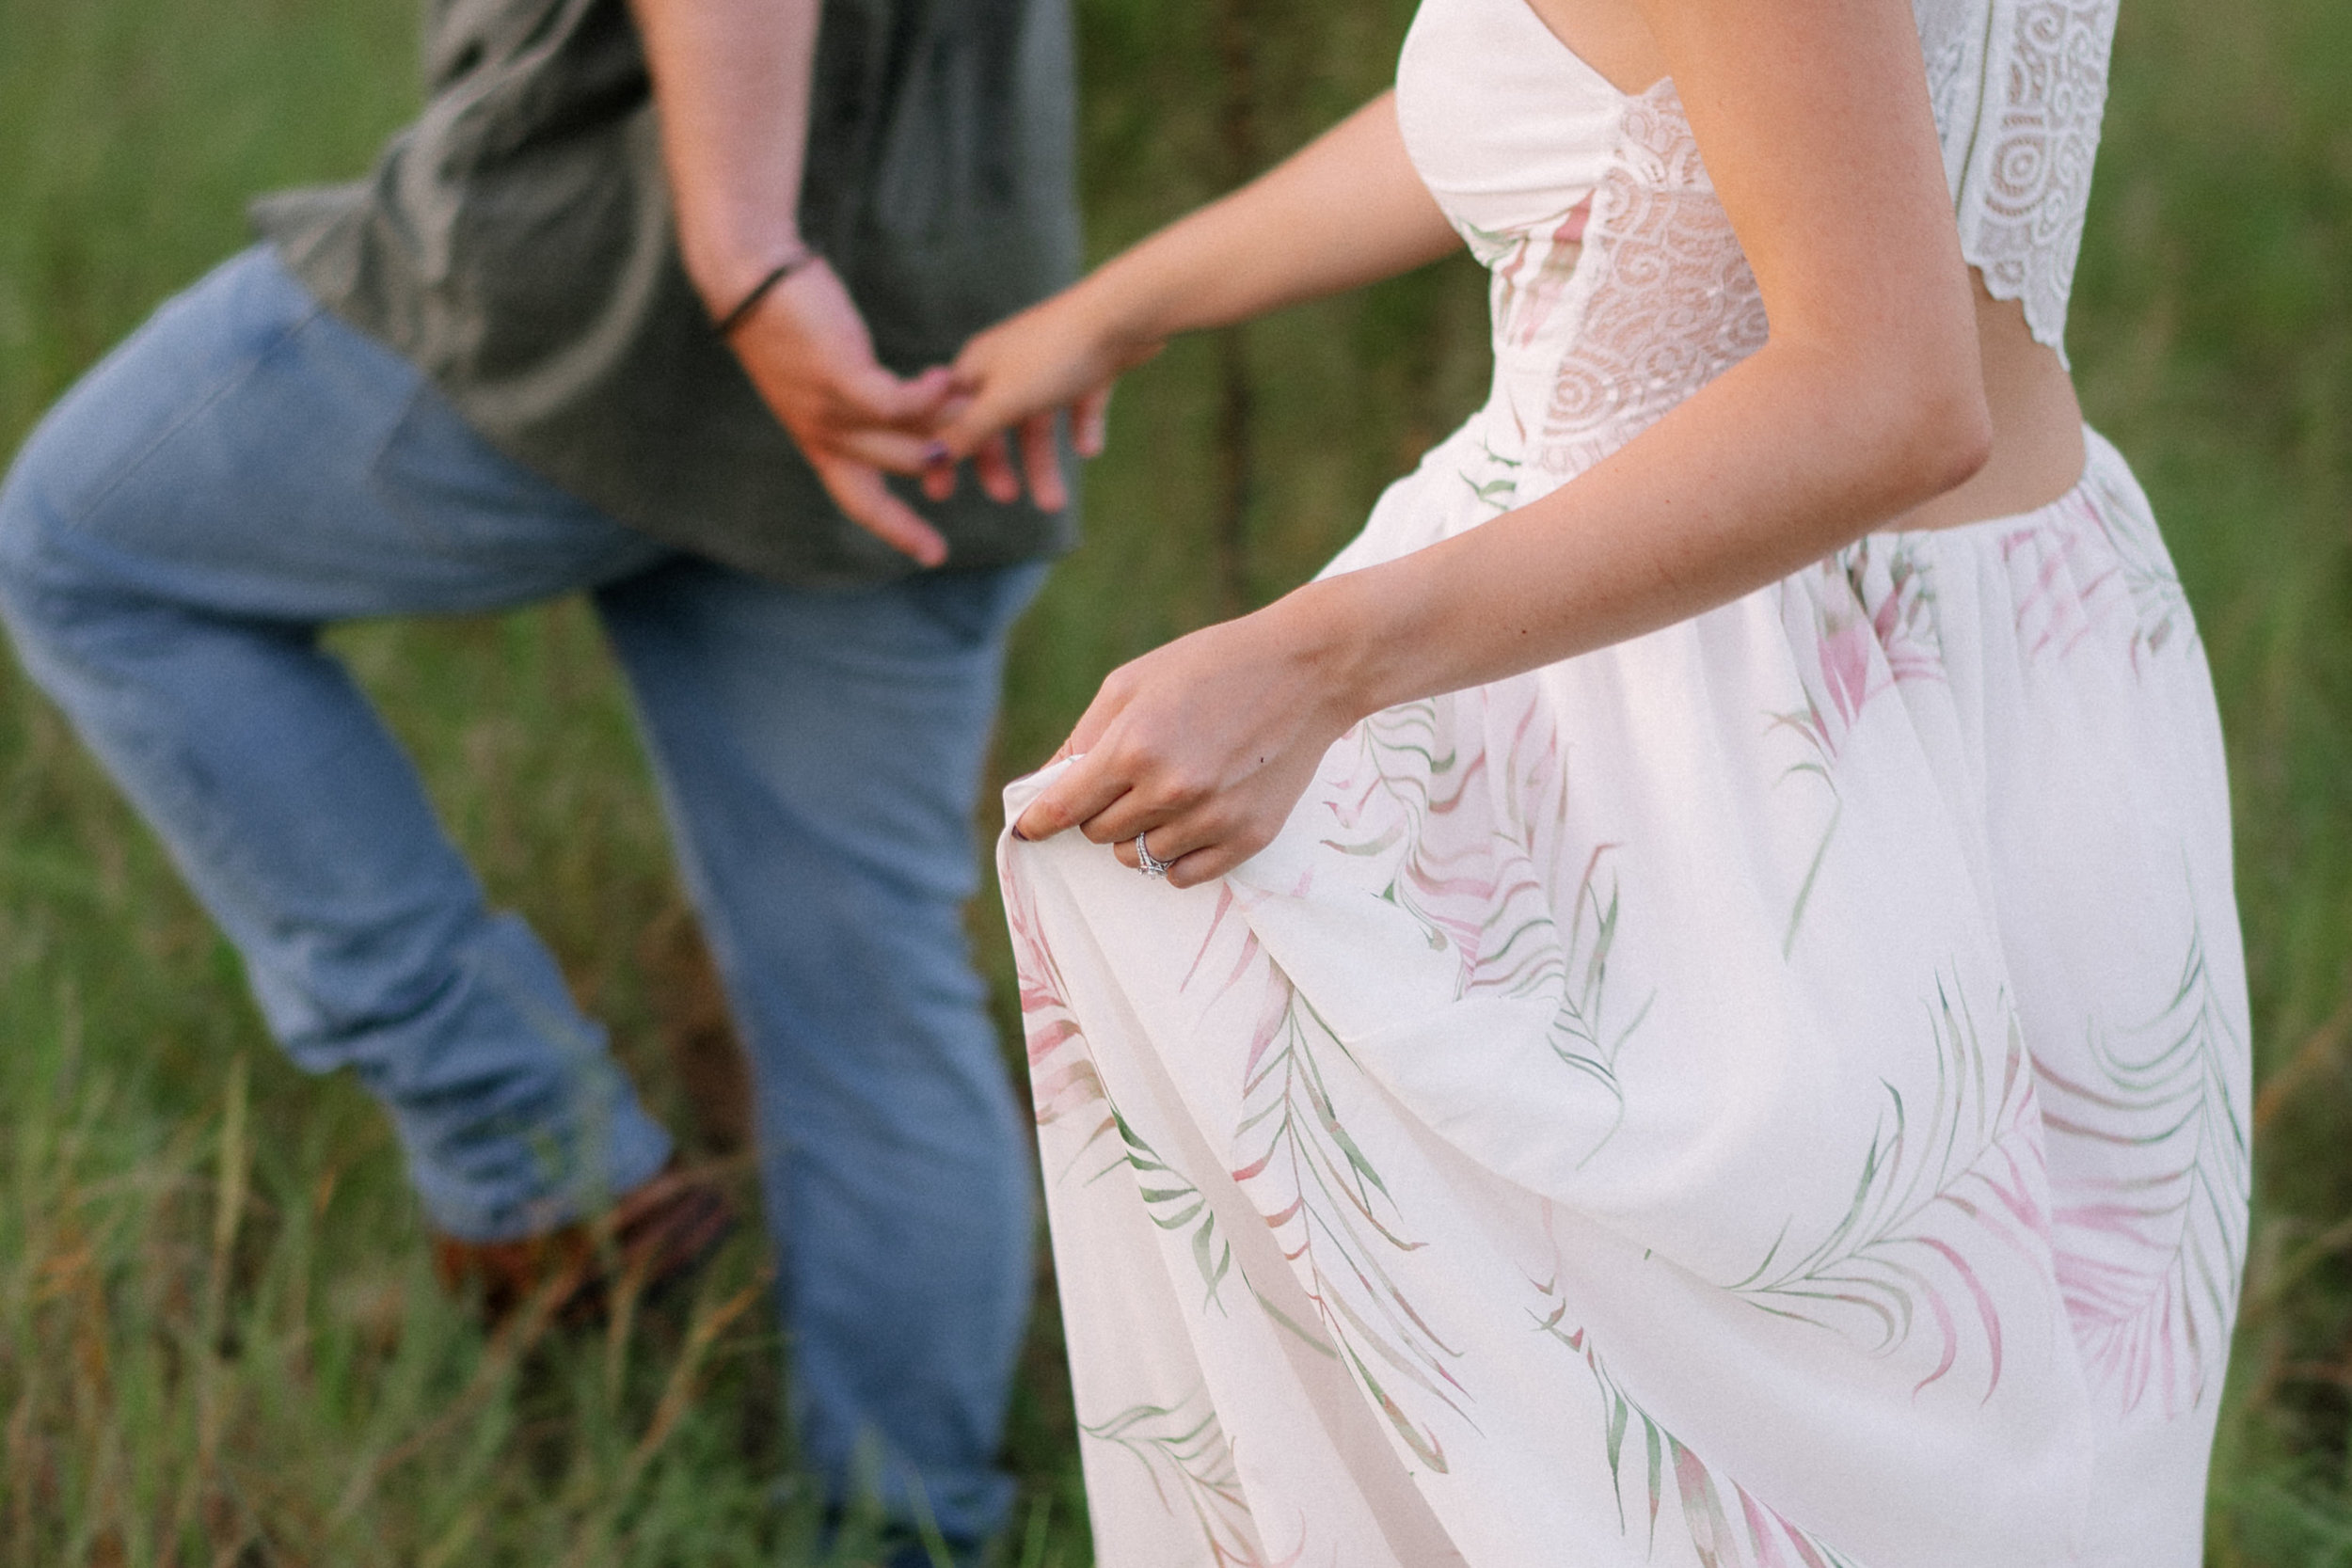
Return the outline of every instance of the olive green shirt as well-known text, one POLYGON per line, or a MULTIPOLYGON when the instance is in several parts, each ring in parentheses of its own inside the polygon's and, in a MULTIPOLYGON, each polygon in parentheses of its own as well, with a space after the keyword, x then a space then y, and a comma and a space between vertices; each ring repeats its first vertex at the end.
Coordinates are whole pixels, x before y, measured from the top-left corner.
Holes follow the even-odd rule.
MULTIPOLYGON (((644 54, 625 0, 427 0, 427 106, 358 183, 282 193, 256 203, 255 224, 327 309, 418 364, 489 442, 633 529, 745 571, 808 587, 880 582, 915 568, 841 515, 713 328, 678 257, 644 54)), ((801 211, 803 233, 835 267, 864 312, 882 363, 902 373, 950 358, 969 334, 1051 292, 1073 277, 1079 250, 1073 190, 1073 85, 1068 0, 823 0, 801 211)), ((902 493, 946 535, 950 568, 1002 564, 1057 551, 1071 543, 1071 518, 987 500, 968 476, 947 503, 902 493)))

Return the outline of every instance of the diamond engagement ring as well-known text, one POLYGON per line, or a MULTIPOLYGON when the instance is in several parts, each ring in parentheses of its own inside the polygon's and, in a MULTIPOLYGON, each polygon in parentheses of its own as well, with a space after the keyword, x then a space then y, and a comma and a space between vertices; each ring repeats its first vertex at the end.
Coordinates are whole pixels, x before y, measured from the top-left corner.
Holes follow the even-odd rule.
POLYGON ((1148 848, 1146 833, 1139 832, 1133 844, 1138 859, 1138 868, 1148 879, 1164 879, 1171 863, 1156 859, 1148 848))

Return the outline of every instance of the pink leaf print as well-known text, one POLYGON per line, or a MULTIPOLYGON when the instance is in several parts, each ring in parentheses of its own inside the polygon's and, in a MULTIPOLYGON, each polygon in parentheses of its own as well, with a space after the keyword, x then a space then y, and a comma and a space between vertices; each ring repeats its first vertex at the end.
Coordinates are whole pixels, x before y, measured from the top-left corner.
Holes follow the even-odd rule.
POLYGON ((1033 895, 1007 864, 1001 876, 1016 967, 1035 1117, 1040 1128, 1090 1115, 1094 1121, 1079 1148, 1081 1153, 1114 1129, 1114 1120, 1096 1064, 1068 1000, 1068 986, 1043 935, 1033 895))
POLYGON ((1819 645, 1819 657, 1835 710, 1844 725, 1850 727, 1860 715, 1868 697, 1872 653, 1877 646, 1870 622, 1855 619, 1826 622, 1819 645))
POLYGON ((1944 667, 1930 578, 1908 543, 1870 534, 1822 562, 1817 570, 1783 583, 1782 609, 1796 648, 1810 623, 1813 668, 1796 672, 1804 706, 1767 714, 1767 729, 1794 735, 1804 751, 1782 770, 1782 781, 1809 780, 1828 793, 1830 808, 1807 869, 1793 896, 1783 940, 1783 954, 1792 954, 1808 901, 1842 819, 1843 802, 1836 766, 1841 750, 1874 698, 1907 682, 1942 679, 1944 667))
POLYGON ((2241 1059, 2235 1011, 2207 967, 2201 933, 2192 930, 2174 992, 2148 1018, 2122 1027, 2090 1027, 2078 1052, 2036 1065, 2054 1173, 2053 1246, 2068 1308, 2097 1392, 2126 1413, 2153 1399, 2168 1418, 2216 1394, 2245 1258, 2249 1171, 2247 1118, 2233 1086, 2230 1063, 2241 1059))
POLYGON ((2005 993, 1994 1004, 2006 1046, 1995 1090, 1972 1011, 1955 982, 1942 983, 1927 1010, 1937 1051, 1937 1087, 1931 1104, 1915 1108, 1890 1085, 1890 1110, 1863 1164, 1849 1212, 1804 1256, 1783 1260, 1784 1237, 1751 1275, 1727 1287, 1764 1310, 1864 1337, 1884 1354, 1906 1344, 1922 1311, 1934 1327, 1936 1362, 1918 1384, 1922 1389, 1950 1374, 1963 1343, 1953 1294, 1966 1298, 1986 1357, 1986 1399, 1997 1386, 2003 1370, 2003 1338, 1996 1306, 1957 1237, 1987 1237, 2038 1263, 2048 1234, 2047 1209, 2038 1196, 2043 1181, 2040 1114, 2015 1016, 2005 993))
POLYGON ((1450 1365, 1461 1353, 1443 1340, 1381 1262, 1384 1253, 1418 1250, 1423 1243, 1405 1235, 1387 1184, 1337 1112, 1320 1056, 1327 1050, 1345 1055, 1327 1027, 1273 962, 1260 957, 1257 981, 1266 991, 1246 1073, 1241 1125, 1236 1129, 1234 1179, 1257 1210, 1297 1275, 1327 1332, 1364 1391, 1407 1448, 1440 1474, 1449 1467, 1443 1445, 1432 1421, 1440 1410, 1460 1416, 1469 1397, 1450 1365))

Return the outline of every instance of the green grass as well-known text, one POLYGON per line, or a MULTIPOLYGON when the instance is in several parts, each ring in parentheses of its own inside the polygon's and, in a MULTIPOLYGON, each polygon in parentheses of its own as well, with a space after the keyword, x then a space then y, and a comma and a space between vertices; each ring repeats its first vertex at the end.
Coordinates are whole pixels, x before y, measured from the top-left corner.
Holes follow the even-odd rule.
MULTIPOLYGON (((57 718, 0 666, 0 1564, 709 1564, 809 1562, 812 1521, 779 1420, 778 1353, 754 1243, 734 1245, 691 1299, 644 1314, 629 1333, 490 1350, 432 1290, 389 1137, 351 1084, 306 1079, 277 1057, 243 993, 235 961, 57 718)), ((2113 102, 2071 334, 2084 401, 2153 491, 2207 637, 2231 742, 2262 1082, 2255 1259, 2218 1454, 2211 1559, 2232 1564, 2352 1564, 2352 16, 2335 0, 2249 0, 2220 22, 2194 0, 2126 0, 2113 102)), ((242 199, 274 185, 356 172, 413 103, 413 13, 400 0, 0 0, 0 453, 79 372, 156 302, 243 243, 242 199)), ((1111 452, 1089 478, 1089 546, 1065 564, 1017 638, 999 754, 1010 773, 1051 748, 1111 663, 1300 578, 1355 529, 1375 492, 1475 402, 1486 366, 1480 278, 1460 262, 1343 301, 1176 349, 1121 388, 1111 452)), ((717 999, 667 863, 657 810, 594 624, 573 602, 500 620, 348 627, 336 641, 386 708, 495 896, 535 921, 661 1112, 705 1152, 739 1147, 717 999)), ((1103 251, 1309 135, 1385 79, 1408 7, 1083 0, 1089 233, 1103 251), (1255 17, 1246 78, 1218 71, 1220 24, 1255 17)), ((1077 1568, 1089 1560, 1051 1301, 1041 1310, 1009 1447, 1026 1491, 1008 1561, 1077 1568)), ((1001 997, 1009 970, 997 915, 984 899, 973 922, 1001 997)))

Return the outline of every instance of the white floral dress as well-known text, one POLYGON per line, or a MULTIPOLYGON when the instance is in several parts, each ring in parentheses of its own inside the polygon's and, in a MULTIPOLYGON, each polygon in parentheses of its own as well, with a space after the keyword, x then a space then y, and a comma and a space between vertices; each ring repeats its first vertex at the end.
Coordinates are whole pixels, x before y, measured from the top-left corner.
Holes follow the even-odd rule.
MULTIPOLYGON (((2143 495, 2095 434, 2080 484, 2037 513, 1934 532, 1874 534, 1772 587, 1659 632, 1503 682, 1378 713, 1336 744, 1276 844, 1222 882, 1181 892, 1145 879, 1075 835, 1001 847, 1099 1558, 1109 1568, 1600 1564, 2187 1568, 2201 1560, 2205 1470, 2244 1256, 2249 1046, 2222 753, 2203 654, 2143 495)), ((1388 494, 1331 572, 1402 556, 1568 482, 1763 340, 1764 311, 1670 85, 1625 96, 1563 49, 1519 0, 1425 0, 1400 67, 1400 118, 1418 167, 1493 275, 1497 380, 1490 403, 1388 494)), ((1965 246, 2047 341, 2061 326, 2113 22, 2111 5, 1922 0, 1919 13, 1965 246)))

